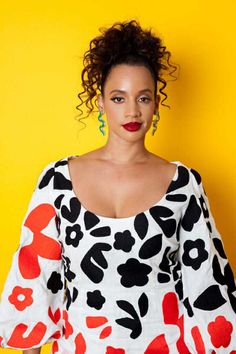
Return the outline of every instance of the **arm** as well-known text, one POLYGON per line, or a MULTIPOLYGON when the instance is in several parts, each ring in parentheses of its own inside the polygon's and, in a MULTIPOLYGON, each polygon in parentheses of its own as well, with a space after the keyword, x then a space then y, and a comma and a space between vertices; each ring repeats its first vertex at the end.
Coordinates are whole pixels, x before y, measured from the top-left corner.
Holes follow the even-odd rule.
POLYGON ((63 327, 62 310, 64 298, 64 269, 61 254, 62 250, 61 245, 58 239, 59 234, 56 208, 53 201, 55 197, 52 180, 50 184, 48 176, 52 175, 53 164, 49 164, 43 171, 40 176, 28 206, 28 209, 23 220, 21 229, 19 245, 12 258, 12 264, 5 282, 0 301, 0 348, 7 348, 16 349, 30 353, 40 353, 40 348, 44 344, 52 342, 63 334, 63 327))
POLYGON ((200 174, 196 170, 191 169, 190 177, 191 179, 191 189, 186 209, 184 210, 180 229, 180 255, 184 303, 185 339, 200 353, 211 353, 224 354, 234 353, 236 349, 236 299, 234 294, 236 289, 234 275, 226 255, 222 238, 218 230, 211 210, 209 201, 204 188, 200 174))
POLYGON ((41 347, 32 349, 26 350, 25 350, 21 353, 26 354, 40 354, 41 350, 41 347))

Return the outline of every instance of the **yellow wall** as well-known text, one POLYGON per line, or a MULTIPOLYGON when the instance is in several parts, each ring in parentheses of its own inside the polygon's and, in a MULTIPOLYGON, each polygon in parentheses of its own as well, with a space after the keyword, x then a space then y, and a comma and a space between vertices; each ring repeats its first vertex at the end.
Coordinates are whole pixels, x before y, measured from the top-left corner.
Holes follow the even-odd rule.
MULTIPOLYGON (((78 103, 77 94, 80 90, 81 57, 85 51, 91 38, 97 35, 99 26, 109 26, 115 21, 135 18, 145 27, 153 27, 162 37, 166 46, 173 54, 173 61, 179 64, 181 68, 178 81, 168 83, 166 91, 169 98, 163 103, 171 105, 171 109, 160 106, 160 120, 155 137, 147 136, 147 147, 157 154, 169 160, 179 160, 196 169, 201 173, 215 219, 224 242, 227 255, 236 275, 236 259, 235 255, 236 243, 236 158, 235 127, 236 123, 235 90, 236 75, 235 16, 234 1, 164 1, 148 1, 139 2, 130 0, 87 2, 69 0, 65 1, 12 1, 1 1, 0 10, 0 76, 1 157, 0 173, 1 183, 1 239, 0 280, 1 290, 11 263, 11 258, 18 245, 20 226, 39 172, 49 162, 69 155, 82 154, 105 144, 107 136, 103 137, 99 131, 96 116, 90 122, 86 121, 87 129, 83 130, 78 137, 77 133, 81 126, 73 117, 79 112, 74 108, 78 103)), ((50 345, 43 346, 42 353, 49 353, 50 345)), ((1 352, 11 353, 16 351, 0 349, 1 352)))

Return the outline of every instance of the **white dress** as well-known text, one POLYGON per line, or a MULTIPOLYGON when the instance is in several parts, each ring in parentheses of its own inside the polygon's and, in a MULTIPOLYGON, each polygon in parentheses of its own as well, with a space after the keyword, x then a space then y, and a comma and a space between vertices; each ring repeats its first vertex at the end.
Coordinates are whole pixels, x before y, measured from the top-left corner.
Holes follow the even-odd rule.
POLYGON ((112 218, 98 215, 86 209, 80 202, 73 190, 67 161, 77 155, 51 162, 44 168, 39 177, 22 224, 19 246, 13 256, 12 264, 1 295, 0 310, 0 347, 22 350, 39 347, 46 343, 53 342, 51 353, 64 354, 188 354, 236 354, 236 286, 233 273, 224 250, 223 242, 215 224, 200 174, 195 170, 176 160, 176 172, 164 196, 148 209, 134 216, 123 218, 112 218))

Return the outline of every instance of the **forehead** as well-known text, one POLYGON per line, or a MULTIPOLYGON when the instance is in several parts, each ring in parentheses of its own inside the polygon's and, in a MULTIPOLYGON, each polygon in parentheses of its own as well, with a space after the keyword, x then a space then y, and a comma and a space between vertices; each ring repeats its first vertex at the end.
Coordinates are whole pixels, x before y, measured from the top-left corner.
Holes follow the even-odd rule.
POLYGON ((153 80, 151 73, 149 69, 142 65, 137 65, 119 64, 112 68, 107 78, 105 86, 105 90, 119 89, 128 90, 132 89, 137 91, 145 88, 149 88, 152 90, 154 85, 153 80))

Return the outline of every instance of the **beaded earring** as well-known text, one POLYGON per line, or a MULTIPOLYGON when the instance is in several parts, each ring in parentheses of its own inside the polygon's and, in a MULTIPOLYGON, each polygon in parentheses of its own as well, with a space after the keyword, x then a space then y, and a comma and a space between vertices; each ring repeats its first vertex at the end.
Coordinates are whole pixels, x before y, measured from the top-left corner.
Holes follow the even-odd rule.
POLYGON ((153 120, 153 126, 152 135, 154 135, 156 130, 157 130, 157 124, 160 119, 159 111, 158 113, 157 111, 156 116, 157 118, 153 120))
POLYGON ((102 123, 99 127, 100 130, 103 135, 105 135, 105 131, 103 129, 105 126, 105 122, 102 118, 102 113, 103 112, 99 111, 98 120, 102 123))

